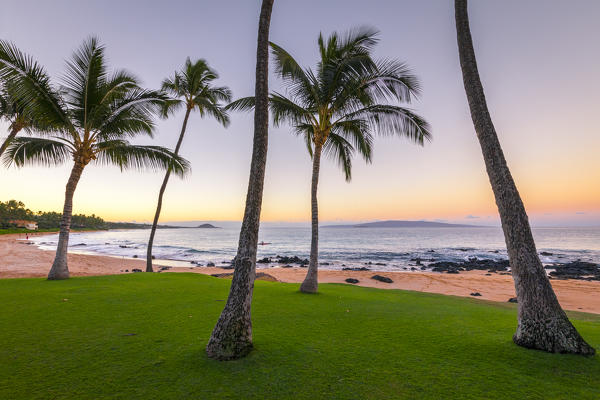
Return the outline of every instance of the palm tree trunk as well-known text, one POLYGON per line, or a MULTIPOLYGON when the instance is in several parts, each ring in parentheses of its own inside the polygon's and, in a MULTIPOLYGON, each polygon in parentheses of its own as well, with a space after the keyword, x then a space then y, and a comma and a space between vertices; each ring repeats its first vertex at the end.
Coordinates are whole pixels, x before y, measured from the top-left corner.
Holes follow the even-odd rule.
POLYGON ((48 280, 69 279, 69 274, 67 260, 68 245, 70 228, 72 216, 72 203, 75 190, 84 168, 84 165, 78 162, 75 162, 66 186, 64 206, 60 226, 59 240, 54 261, 48 276, 48 280))
POLYGON ((319 176, 322 146, 316 144, 313 157, 311 193, 311 249, 307 274, 300 288, 300 291, 306 293, 316 293, 318 289, 318 236, 319 232, 318 221, 318 210, 317 191, 319 176))
POLYGON ((481 147, 487 171, 495 197, 502 224, 518 301, 518 328, 512 340, 520 346, 552 352, 592 355, 596 351, 586 343, 572 325, 560 306, 538 255, 525 209, 508 167, 489 113, 478 71, 470 32, 466 0, 455 0, 455 11, 458 45, 463 79, 472 118, 481 147))
POLYGON ((212 333, 206 348, 209 357, 220 360, 229 360, 244 357, 252 350, 252 335, 251 306, 255 276, 257 246, 268 143, 268 60, 269 54, 268 43, 270 22, 273 0, 263 0, 260 15, 258 32, 255 94, 254 134, 253 149, 245 211, 239 241, 237 254, 234 260, 234 273, 227 302, 212 333))
MULTIPOLYGON (((159 192, 157 208, 155 214, 147 248, 147 259, 146 272, 153 272, 152 261, 152 251, 153 243, 162 206, 162 201, 165 190, 168 183, 171 171, 169 168, 166 173, 162 184, 159 192)), ((174 155, 178 155, 185 133, 189 116, 192 109, 188 107, 184 119, 180 135, 174 151, 174 155)))
POLYGON ((11 129, 11 131, 5 140, 0 147, 0 158, 4 152, 9 145, 10 143, 15 137, 20 130, 21 129, 13 126, 11 129))

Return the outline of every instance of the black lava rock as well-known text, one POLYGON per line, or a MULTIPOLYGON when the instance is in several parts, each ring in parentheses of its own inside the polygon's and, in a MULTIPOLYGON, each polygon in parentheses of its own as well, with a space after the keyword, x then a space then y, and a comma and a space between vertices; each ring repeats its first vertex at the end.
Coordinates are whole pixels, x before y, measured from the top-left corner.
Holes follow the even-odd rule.
POLYGON ((359 280, 357 279, 351 278, 347 278, 345 281, 348 283, 355 284, 359 283, 359 280))
POLYGON ((469 294, 472 296, 477 297, 482 296, 479 292, 474 292, 469 294))
POLYGON ((393 283, 393 280, 387 277, 379 275, 375 275, 370 278, 372 279, 386 283, 393 283))

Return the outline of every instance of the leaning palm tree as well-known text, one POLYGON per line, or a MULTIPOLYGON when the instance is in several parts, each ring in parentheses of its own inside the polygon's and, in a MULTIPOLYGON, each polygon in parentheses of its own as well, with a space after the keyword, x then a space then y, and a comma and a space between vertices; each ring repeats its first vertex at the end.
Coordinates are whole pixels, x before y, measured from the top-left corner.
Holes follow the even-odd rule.
MULTIPOLYGON (((231 102, 231 91, 226 87, 216 87, 212 85, 213 81, 218 78, 218 74, 208 66, 205 60, 200 59, 193 63, 188 57, 181 72, 175 72, 174 76, 163 81, 162 90, 173 97, 166 102, 163 111, 163 116, 185 105, 186 112, 184 117, 180 135, 173 153, 178 156, 185 133, 191 111, 198 111, 201 116, 210 115, 223 125, 228 126, 229 118, 221 102, 231 102)), ((146 272, 152 272, 152 250, 154 238, 162 206, 163 197, 171 172, 167 170, 159 191, 158 202, 147 248, 147 259, 146 272)))
POLYGON ((11 51, 0 55, 0 75, 12 85, 19 88, 16 92, 17 100, 29 106, 33 119, 51 124, 53 130, 43 137, 17 137, 11 141, 3 158, 7 165, 14 164, 19 167, 30 164, 55 165, 72 160, 73 164, 66 188, 64 205, 56 254, 48 279, 68 279, 67 251, 72 214, 72 203, 75 189, 86 166, 91 163, 102 164, 115 164, 122 169, 133 168, 143 168, 168 169, 180 175, 188 171, 188 163, 164 147, 132 145, 126 139, 142 134, 152 136, 154 128, 152 115, 163 106, 166 97, 163 93, 141 89, 137 79, 126 71, 120 70, 109 75, 104 56, 104 49, 95 38, 89 38, 74 54, 68 63, 63 85, 56 91, 50 84, 50 80, 43 69, 38 69, 35 74, 27 73, 27 67, 32 61, 13 46, 9 46, 11 51))
POLYGON ((268 142, 268 45, 271 14, 274 0, 263 0, 259 20, 257 47, 256 78, 255 87, 256 104, 254 118, 254 130, 253 149, 245 211, 240 234, 237 254, 234 260, 234 273, 227 302, 212 333, 206 348, 208 357, 220 360, 229 360, 243 357, 249 353, 252 348, 252 335, 251 306, 255 276, 257 247, 268 142))
POLYGON ((518 301, 518 327, 513 339, 515 343, 524 347, 554 352, 593 355, 596 351, 584 341, 570 322, 560 306, 537 252, 525 208, 506 162, 499 140, 489 113, 477 66, 469 24, 466 0, 455 0, 455 14, 459 55, 465 89, 475 130, 481 147, 488 175, 496 201, 502 224, 518 301))
MULTIPOLYGON (((371 162, 373 138, 375 133, 404 136, 421 145, 431 136, 427 122, 408 108, 392 103, 396 102, 408 103, 420 93, 419 81, 404 64, 395 60, 375 60, 372 56, 372 50, 377 41, 377 31, 365 27, 350 32, 344 38, 334 32, 326 41, 321 34, 317 40, 321 58, 315 70, 301 68, 296 60, 286 51, 275 44, 271 44, 277 72, 286 84, 289 96, 274 92, 270 97, 270 106, 276 126, 289 121, 297 135, 302 136, 312 160, 311 207, 311 245, 308 272, 300 288, 301 292, 316 293, 318 286, 318 210, 317 193, 321 158, 322 153, 336 160, 344 172, 346 180, 350 181, 353 154, 358 152, 367 162, 371 162)), ((247 109, 253 106, 255 100, 251 97, 237 100, 228 107, 234 109, 247 109)))

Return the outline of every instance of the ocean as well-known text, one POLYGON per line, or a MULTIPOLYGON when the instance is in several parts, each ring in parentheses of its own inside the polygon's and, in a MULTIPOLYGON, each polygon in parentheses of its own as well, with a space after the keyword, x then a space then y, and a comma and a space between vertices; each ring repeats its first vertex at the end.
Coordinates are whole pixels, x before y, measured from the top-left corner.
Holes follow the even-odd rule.
MULTIPOLYGON (((414 266, 417 258, 421 259, 423 265, 439 261, 467 261, 475 257, 480 260, 499 260, 508 259, 501 228, 492 227, 468 228, 350 228, 321 228, 319 261, 322 269, 338 270, 347 267, 361 267, 368 263, 371 270, 388 271, 402 271, 414 266)), ((219 267, 228 264, 236 254, 239 228, 202 229, 198 228, 157 229, 153 253, 156 265, 205 265, 210 262, 219 267)), ((600 227, 579 227, 575 228, 534 228, 533 232, 541 259, 544 264, 565 263, 577 260, 600 263, 600 227)), ((145 259, 149 230, 112 230, 108 231, 70 233, 70 252, 145 259)), ((269 243, 258 247, 258 259, 280 256, 297 256, 303 259, 308 258, 310 249, 310 227, 261 227, 259 241, 269 243)), ((58 238, 58 233, 30 238, 42 249, 55 251, 58 238)), ((277 263, 265 263, 261 267, 277 266, 277 263)))

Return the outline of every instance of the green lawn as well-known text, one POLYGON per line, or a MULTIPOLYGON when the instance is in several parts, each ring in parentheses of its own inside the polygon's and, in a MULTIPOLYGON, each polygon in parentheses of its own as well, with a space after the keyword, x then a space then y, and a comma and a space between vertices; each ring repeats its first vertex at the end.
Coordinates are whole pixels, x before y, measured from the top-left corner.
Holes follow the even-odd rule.
MULTIPOLYGON (((0 279, 0 399, 347 399, 388 399, 413 398, 600 399, 600 356, 590 358, 552 354, 519 348, 510 341, 517 321, 515 305, 489 303, 478 300, 404 291, 381 290, 330 284, 320 286, 320 295, 301 295, 296 284, 256 282, 253 310, 255 350, 246 359, 221 363, 207 358, 203 350, 226 298, 230 281, 196 274, 168 274, 162 273, 79 278, 52 282, 40 279, 0 279)), ((572 320, 590 344, 600 349, 600 316, 572 312, 572 320)))

